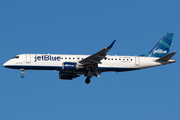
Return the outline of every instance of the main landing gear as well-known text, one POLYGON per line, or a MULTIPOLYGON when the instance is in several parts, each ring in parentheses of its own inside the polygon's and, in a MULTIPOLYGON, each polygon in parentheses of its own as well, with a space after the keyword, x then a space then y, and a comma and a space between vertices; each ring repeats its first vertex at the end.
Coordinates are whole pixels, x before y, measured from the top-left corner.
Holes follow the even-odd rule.
POLYGON ((86 84, 89 84, 90 82, 91 81, 89 77, 87 77, 85 81, 86 84))
POLYGON ((24 69, 20 69, 21 73, 22 73, 21 78, 24 78, 24 72, 25 74, 24 69))
POLYGON ((90 79, 92 76, 91 69, 93 68, 89 67, 85 68, 89 71, 84 75, 88 77, 86 79, 85 82, 87 84, 89 84, 91 80, 90 79))

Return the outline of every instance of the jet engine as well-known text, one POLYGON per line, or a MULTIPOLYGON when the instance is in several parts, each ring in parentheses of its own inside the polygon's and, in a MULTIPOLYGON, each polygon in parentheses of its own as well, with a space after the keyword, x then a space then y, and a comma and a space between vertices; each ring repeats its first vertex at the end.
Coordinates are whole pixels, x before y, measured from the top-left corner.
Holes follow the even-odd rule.
POLYGON ((63 72, 59 72, 59 79, 70 80, 74 79, 72 78, 80 77, 80 76, 74 73, 63 72))

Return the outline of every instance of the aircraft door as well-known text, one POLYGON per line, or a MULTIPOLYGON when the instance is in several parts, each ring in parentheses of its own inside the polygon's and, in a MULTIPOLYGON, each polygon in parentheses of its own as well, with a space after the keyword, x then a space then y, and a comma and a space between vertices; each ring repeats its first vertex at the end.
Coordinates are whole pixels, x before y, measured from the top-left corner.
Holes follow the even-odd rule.
POLYGON ((140 65, 140 58, 137 56, 135 56, 135 65, 138 66, 140 65))
POLYGON ((26 54, 26 63, 30 63, 31 61, 31 54, 26 54))

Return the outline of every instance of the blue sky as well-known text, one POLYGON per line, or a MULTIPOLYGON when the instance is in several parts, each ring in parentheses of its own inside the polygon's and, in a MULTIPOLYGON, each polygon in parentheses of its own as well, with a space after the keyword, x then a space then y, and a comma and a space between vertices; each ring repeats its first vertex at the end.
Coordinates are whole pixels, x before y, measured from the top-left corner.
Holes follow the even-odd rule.
POLYGON ((75 79, 71 81, 64 81, 59 79, 57 71, 26 71, 24 80, 20 78, 21 74, 19 70, 8 69, 3 67, 2 64, 17 54, 28 53, 40 53, 44 54, 48 53, 57 54, 92 54, 109 45, 114 39, 118 40, 108 54, 113 55, 140 55, 144 53, 149 52, 165 33, 172 32, 174 36, 170 51, 180 51, 179 47, 180 43, 179 39, 180 35, 180 0, 150 0, 146 1, 142 0, 131 0, 127 1, 111 0, 97 0, 85 1, 81 0, 75 1, 71 0, 63 1, 56 0, 52 1, 46 0, 16 1, 12 0, 6 1, 1 0, 0 3, 0 38, 1 42, 0 47, 1 57, 0 61, 1 65, 0 88, 0 120, 38 120, 40 119, 47 120, 51 119, 56 120, 69 120, 73 119, 82 120, 97 120, 101 119, 106 120, 113 119, 134 120, 179 120, 180 118, 180 85, 179 64, 180 57, 178 52, 173 58, 178 61, 173 64, 157 67, 136 71, 117 73, 111 72, 102 74, 100 78, 93 77, 90 84, 86 86, 84 76, 75 79))

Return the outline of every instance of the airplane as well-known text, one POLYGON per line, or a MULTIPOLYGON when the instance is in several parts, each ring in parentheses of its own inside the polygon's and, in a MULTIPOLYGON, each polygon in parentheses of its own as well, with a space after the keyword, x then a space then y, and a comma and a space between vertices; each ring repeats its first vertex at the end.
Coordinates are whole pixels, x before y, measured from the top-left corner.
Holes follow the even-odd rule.
POLYGON ((137 70, 152 67, 159 66, 176 62, 176 60, 174 59, 170 59, 178 52, 173 52, 169 54, 169 52, 173 36, 174 33, 166 33, 162 38, 154 47, 151 51, 142 55, 130 56, 116 56, 108 55, 107 53, 113 46, 116 40, 115 40, 107 47, 92 55, 76 55, 54 54, 21 54, 14 57, 3 64, 4 67, 14 69, 19 69, 22 73, 21 77, 24 78, 24 74, 25 70, 54 70, 59 71, 59 79, 67 80, 71 80, 82 75, 86 76, 85 83, 88 84, 91 82, 90 78, 94 76, 99 78, 101 73, 112 71, 117 72, 119 72, 137 70))

